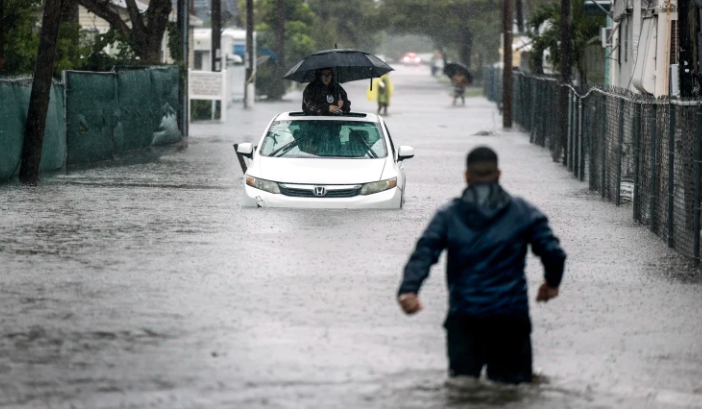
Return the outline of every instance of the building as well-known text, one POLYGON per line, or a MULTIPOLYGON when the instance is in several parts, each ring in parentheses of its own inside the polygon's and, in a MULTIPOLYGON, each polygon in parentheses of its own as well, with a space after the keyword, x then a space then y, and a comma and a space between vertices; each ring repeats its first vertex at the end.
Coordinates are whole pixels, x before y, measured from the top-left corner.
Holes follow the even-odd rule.
MULTIPOLYGON (((96 15, 90 12, 82 6, 79 6, 79 23, 82 30, 103 34, 109 31, 110 27, 109 23, 96 15)), ((190 59, 190 68, 194 67, 194 32, 195 28, 203 26, 203 21, 194 15, 190 15, 190 33, 189 37, 190 41, 190 59)), ((123 20, 129 22, 129 17, 125 0, 109 0, 112 8, 121 15, 123 20)), ((173 63, 168 46, 168 31, 166 31, 162 42, 161 51, 161 63, 173 63)), ((137 5, 142 14, 147 10, 149 0, 137 0, 137 5)), ((177 11, 174 9, 169 17, 170 22, 176 22, 177 18, 177 11)), ((110 53, 112 51, 108 48, 106 52, 110 53)))
POLYGON ((613 0, 611 18, 607 28, 602 31, 601 39, 607 51, 609 65, 608 84, 638 93, 647 94, 656 96, 675 95, 679 94, 678 77, 678 60, 679 62, 677 0, 613 0))

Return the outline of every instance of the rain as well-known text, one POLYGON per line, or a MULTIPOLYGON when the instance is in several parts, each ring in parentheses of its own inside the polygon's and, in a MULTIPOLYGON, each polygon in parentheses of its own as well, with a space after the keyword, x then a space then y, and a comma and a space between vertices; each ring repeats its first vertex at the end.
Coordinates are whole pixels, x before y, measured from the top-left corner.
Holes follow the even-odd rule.
MULTIPOLYGON (((95 0, 76 0, 77 27, 63 17, 42 136, 34 180, 25 155, 39 70, 17 56, 21 39, 41 62, 40 23, 52 0, 6 1, 0 7, 14 27, 4 33, 4 65, 0 69, 0 408, 702 408, 702 276, 699 270, 699 170, 696 106, 698 77, 681 79, 677 95, 658 95, 657 83, 625 84, 623 69, 635 70, 633 37, 622 65, 606 58, 620 38, 600 39, 598 29, 631 23, 644 33, 648 2, 633 2, 642 10, 618 12, 619 0, 611 2, 572 1, 573 57, 566 105, 559 105, 561 65, 557 27, 561 1, 512 0, 513 75, 504 75, 502 6, 510 0, 394 0, 345 2, 333 0, 214 0, 136 1, 139 17, 165 2, 163 42, 138 41, 154 27, 85 27, 101 18, 95 0), (535 301, 545 274, 541 260, 530 252, 525 265, 533 354, 533 382, 513 385, 492 382, 485 373, 478 379, 450 376, 445 323, 450 302, 444 251, 421 288, 422 312, 406 316, 397 302, 405 265, 433 216, 465 190, 466 154, 485 145, 499 154, 500 184, 511 196, 524 198, 545 214, 567 257, 559 297, 542 304, 535 301), (318 80, 324 65, 311 67, 309 77, 291 77, 310 54, 357 49, 370 67, 361 72, 338 64, 329 74, 346 95, 351 112, 331 112, 340 89, 320 113, 304 113, 307 84, 318 80), (308 125, 335 120, 339 143, 327 145, 293 136, 304 120, 308 125), (246 40, 247 4, 255 10, 254 50, 246 40), (71 58, 69 28, 84 36, 71 58), (190 45, 177 38, 180 23, 189 24, 190 45), (331 197, 336 185, 352 192, 353 197, 331 197), (560 111, 566 112, 566 132, 560 132, 560 111), (39 28, 21 32, 23 18, 39 28), (364 166, 381 164, 367 180, 364 166), (356 134, 367 147, 351 149, 356 134), (212 26, 223 28, 221 37, 213 41, 212 26), (309 189, 309 196, 293 197, 291 191, 309 189), (276 147, 264 146, 274 134, 276 147), (247 175, 272 184, 255 184, 247 175)), ((111 0, 111 10, 130 20, 131 0, 111 0)), ((700 16, 693 12, 687 24, 698 30, 700 16)), ((636 47, 646 48, 645 37, 636 35, 636 47)))

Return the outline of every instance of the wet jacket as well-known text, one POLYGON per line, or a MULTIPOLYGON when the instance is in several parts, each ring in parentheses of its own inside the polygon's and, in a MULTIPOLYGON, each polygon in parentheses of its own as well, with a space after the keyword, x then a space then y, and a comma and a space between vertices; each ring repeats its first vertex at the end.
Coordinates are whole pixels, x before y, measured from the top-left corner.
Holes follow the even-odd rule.
POLYGON ((343 106, 341 109, 343 113, 349 113, 351 109, 350 107, 351 103, 348 99, 346 91, 338 84, 333 82, 328 85, 326 85, 318 79, 308 84, 304 91, 303 96, 302 110, 305 114, 312 115, 325 115, 329 114, 329 105, 335 105, 340 98, 343 102, 343 106))
POLYGON ((559 287, 562 278, 566 256, 548 225, 547 218, 538 210, 523 199, 512 197, 502 189, 497 182, 469 186, 460 198, 455 199, 438 211, 421 237, 405 268, 399 294, 418 292, 432 265, 436 263, 443 250, 448 249, 446 273, 449 292, 449 317, 464 316, 484 317, 528 313, 527 283, 524 271, 528 246, 540 257, 544 268, 546 282, 553 287, 559 287))

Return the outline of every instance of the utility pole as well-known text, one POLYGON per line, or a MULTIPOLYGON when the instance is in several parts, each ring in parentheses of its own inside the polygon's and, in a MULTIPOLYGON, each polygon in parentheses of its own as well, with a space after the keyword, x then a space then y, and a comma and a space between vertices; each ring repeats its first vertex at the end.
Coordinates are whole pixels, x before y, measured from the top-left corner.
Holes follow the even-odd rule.
POLYGON ((0 76, 4 70, 4 0, 0 0, 0 76))
POLYGON ((222 68, 221 39, 221 25, 222 21, 221 12, 221 0, 212 0, 211 5, 211 16, 212 20, 211 39, 212 69, 213 72, 220 72, 222 68))
POLYGON ((189 105, 188 86, 189 52, 189 18, 190 0, 178 0, 177 5, 177 25, 181 42, 181 59, 183 72, 181 74, 181 87, 179 91, 179 99, 181 107, 178 117, 181 131, 183 137, 188 137, 189 114, 188 109, 189 105))
POLYGON ((561 37, 560 52, 561 58, 560 65, 561 77, 559 95, 559 135, 555 139, 555 145, 553 151, 553 160, 557 162, 561 160, 562 153, 566 143, 568 125, 569 89, 566 85, 570 85, 571 77, 571 27, 572 23, 571 10, 571 0, 561 0, 561 37))
POLYGON ((503 88, 502 92, 503 114, 503 128, 512 128, 512 96, 513 92, 512 81, 512 65, 513 23, 512 0, 503 0, 503 88))
POLYGON ((678 1, 678 18, 679 54, 679 73, 680 97, 691 97, 693 86, 693 43, 690 34, 690 21, 689 16, 691 9, 689 1, 678 1))
POLYGON ((515 0, 516 2, 516 13, 517 25, 519 34, 523 34, 524 32, 524 22, 525 18, 524 13, 524 0, 515 0))
POLYGON ((39 45, 33 79, 25 130, 24 140, 20 170, 20 182, 27 184, 37 184, 39 180, 39 171, 42 153, 46 119, 50 96, 60 22, 62 7, 62 0, 46 0, 44 8, 39 45))
POLYGON ((286 12, 286 0, 278 0, 277 9, 277 17, 276 22, 277 26, 276 37, 278 60, 275 80, 278 85, 278 93, 281 98, 285 95, 285 84, 282 79, 282 77, 285 73, 285 34, 286 12))
POLYGON ((254 96, 249 93, 253 93, 254 87, 249 85, 253 80, 254 66, 255 68, 254 53, 253 35, 254 27, 254 9, 253 0, 246 0, 246 56, 245 61, 247 65, 245 73, 244 104, 245 108, 252 108, 250 100, 253 101, 254 96))

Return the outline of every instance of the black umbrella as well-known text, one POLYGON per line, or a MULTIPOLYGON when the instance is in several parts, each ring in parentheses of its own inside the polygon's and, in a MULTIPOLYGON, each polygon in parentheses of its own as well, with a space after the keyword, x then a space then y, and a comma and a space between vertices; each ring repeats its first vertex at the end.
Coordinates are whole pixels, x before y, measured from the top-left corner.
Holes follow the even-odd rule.
POLYGON ((378 78, 394 69, 377 57, 371 54, 359 51, 347 49, 332 49, 315 53, 308 56, 299 62, 285 74, 283 78, 303 83, 308 82, 313 82, 316 78, 316 70, 324 68, 332 68, 335 72, 335 81, 340 83, 366 79, 378 78))
POLYGON ((465 65, 458 63, 452 62, 454 63, 447 63, 443 70, 444 74, 448 76, 448 77, 452 77, 458 73, 463 73, 470 82, 472 77, 468 69, 465 65))

